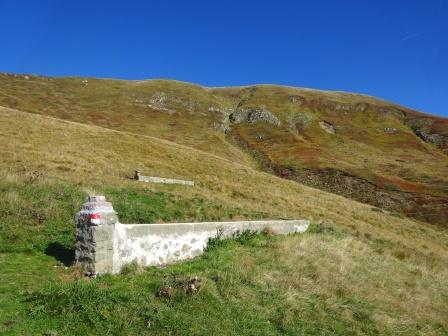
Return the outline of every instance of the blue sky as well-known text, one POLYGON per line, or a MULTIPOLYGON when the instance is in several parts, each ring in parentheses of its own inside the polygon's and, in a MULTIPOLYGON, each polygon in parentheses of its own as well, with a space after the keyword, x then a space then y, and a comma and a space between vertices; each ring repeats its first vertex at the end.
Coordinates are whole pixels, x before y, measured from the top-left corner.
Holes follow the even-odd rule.
POLYGON ((132 79, 169 78, 213 86, 243 85, 261 83, 270 83, 314 88, 360 92, 384 98, 429 113, 448 116, 448 0, 394 0, 236 1, 38 1, 0 0, 0 71, 61 76, 67 75, 132 79))

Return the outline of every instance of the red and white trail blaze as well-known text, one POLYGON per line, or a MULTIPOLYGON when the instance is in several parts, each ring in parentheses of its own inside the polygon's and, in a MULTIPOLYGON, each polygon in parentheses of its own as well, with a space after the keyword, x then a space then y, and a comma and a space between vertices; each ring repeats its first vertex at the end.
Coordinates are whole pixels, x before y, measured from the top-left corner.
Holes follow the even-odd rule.
POLYGON ((99 213, 93 213, 89 215, 89 217, 91 224, 98 225, 100 224, 101 220, 101 214, 99 213))

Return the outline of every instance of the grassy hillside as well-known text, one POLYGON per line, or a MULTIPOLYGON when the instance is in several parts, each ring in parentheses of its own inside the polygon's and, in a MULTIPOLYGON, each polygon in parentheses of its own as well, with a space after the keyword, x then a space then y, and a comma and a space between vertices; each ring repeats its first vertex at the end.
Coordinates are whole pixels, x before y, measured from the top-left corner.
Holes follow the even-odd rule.
POLYGON ((210 113, 209 107, 225 104, 221 98, 210 95, 201 87, 190 84, 172 81, 131 81, 73 78, 57 78, 15 76, 0 74, 0 105, 26 111, 84 123, 103 126, 114 129, 132 132, 141 135, 149 135, 212 152, 241 163, 251 162, 248 156, 226 142, 224 135, 215 131, 215 124, 217 125, 221 117, 219 113, 210 113))
POLYGON ((448 155, 448 120, 419 113, 397 105, 368 96, 339 92, 333 92, 264 85, 232 88, 206 88, 191 84, 165 80, 133 81, 81 78, 55 78, 0 74, 0 105, 31 112, 132 133, 137 137, 151 136, 196 148, 250 167, 258 167, 269 173, 392 211, 432 223, 446 226, 448 215, 448 155))
POLYGON ((446 230, 269 174, 232 159, 148 136, 56 119, 0 107, 0 219, 0 333, 15 335, 56 334, 189 335, 193 334, 264 335, 379 335, 447 335, 448 293, 446 283, 448 272, 448 235, 446 230), (230 242, 215 242, 214 247, 199 259, 161 269, 128 267, 125 275, 100 277, 94 280, 83 279, 76 267, 67 267, 73 258, 74 216, 86 194, 103 193, 113 202, 122 222, 163 222, 167 221, 275 218, 309 218, 313 224, 309 233, 285 237, 265 236, 244 236, 230 242), (179 278, 197 276, 202 279, 202 288, 197 295, 187 295, 180 291, 167 298, 156 296, 157 290, 164 282, 171 283, 173 273, 179 278), (194 187, 141 184, 130 179, 136 166, 153 175, 192 179, 197 183, 194 187))
MULTIPOLYGON (((409 216, 446 226, 448 215, 448 157, 432 144, 426 143, 416 136, 415 131, 407 124, 405 112, 410 117, 413 113, 368 97, 350 94, 313 92, 304 94, 293 89, 262 86, 250 89, 250 93, 235 114, 244 114, 264 105, 265 112, 276 116, 282 124, 276 125, 272 122, 237 122, 232 125, 231 136, 258 159, 264 169, 277 175, 393 211, 401 212, 409 216), (285 104, 289 96, 295 99, 285 104)), ((440 118, 440 126, 447 125, 447 120, 440 118)))

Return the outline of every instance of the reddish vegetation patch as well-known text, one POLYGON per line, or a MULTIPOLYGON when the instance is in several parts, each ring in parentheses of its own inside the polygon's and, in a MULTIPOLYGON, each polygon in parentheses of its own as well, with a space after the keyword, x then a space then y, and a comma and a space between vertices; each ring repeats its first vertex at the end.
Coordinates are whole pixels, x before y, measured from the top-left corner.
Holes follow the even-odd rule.
POLYGON ((448 205, 447 198, 430 198, 423 196, 414 196, 412 200, 408 203, 408 207, 404 211, 405 215, 416 218, 426 221, 430 223, 437 223, 444 227, 448 227, 448 223, 446 220, 448 217, 448 205))
POLYGON ((389 188, 392 186, 394 186, 398 188, 403 191, 412 192, 424 192, 424 187, 417 183, 406 181, 396 176, 380 176, 376 175, 374 178, 373 182, 380 187, 385 188, 389 188))
POLYGON ((435 133, 448 135, 448 119, 434 117, 434 123, 431 125, 430 130, 435 133))
POLYGON ((322 156, 322 151, 318 148, 304 148, 302 149, 301 149, 295 153, 295 157, 300 161, 305 162, 308 164, 313 165, 313 163, 317 163, 322 156))

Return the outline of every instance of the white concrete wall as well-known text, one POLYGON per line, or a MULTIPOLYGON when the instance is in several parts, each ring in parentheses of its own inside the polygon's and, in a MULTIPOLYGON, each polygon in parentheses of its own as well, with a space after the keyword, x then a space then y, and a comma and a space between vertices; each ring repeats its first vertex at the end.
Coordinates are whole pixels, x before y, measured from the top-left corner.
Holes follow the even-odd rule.
POLYGON ((234 232, 247 230, 259 232, 268 227, 273 233, 282 235, 307 231, 310 222, 306 220, 273 220, 251 221, 153 224, 120 224, 111 203, 107 202, 104 196, 99 195, 88 197, 81 210, 75 217, 76 225, 76 260, 81 263, 86 273, 92 275, 107 273, 119 273, 124 265, 136 261, 143 266, 156 265, 163 265, 195 257, 204 251, 209 238, 217 235, 218 229, 222 229, 223 237, 230 237, 234 232))
POLYGON ((256 221, 222 222, 184 223, 156 224, 115 224, 113 236, 113 252, 112 273, 119 273, 123 265, 136 261, 143 266, 156 265, 162 265, 192 258, 199 255, 203 252, 210 237, 216 236, 218 229, 222 228, 224 237, 228 237, 237 231, 249 230, 259 232, 266 228, 268 228, 277 234, 283 234, 298 233, 306 231, 309 225, 309 221, 303 220, 275 220, 271 221, 256 221))
POLYGON ((194 186, 194 182, 193 181, 183 180, 174 179, 158 177, 146 176, 139 176, 138 180, 141 181, 150 183, 167 184, 178 184, 185 185, 194 186))

